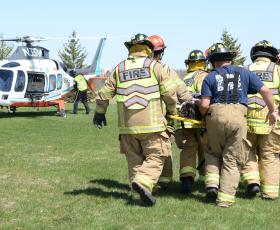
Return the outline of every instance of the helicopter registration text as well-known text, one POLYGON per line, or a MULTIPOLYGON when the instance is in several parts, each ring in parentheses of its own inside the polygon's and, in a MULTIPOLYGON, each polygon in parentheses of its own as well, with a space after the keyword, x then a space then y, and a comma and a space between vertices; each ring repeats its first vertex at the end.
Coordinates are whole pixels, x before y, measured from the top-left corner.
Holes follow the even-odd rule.
POLYGON ((27 57, 40 57, 44 56, 42 54, 42 50, 35 48, 31 48, 25 47, 27 48, 23 48, 22 50, 26 58, 27 57))

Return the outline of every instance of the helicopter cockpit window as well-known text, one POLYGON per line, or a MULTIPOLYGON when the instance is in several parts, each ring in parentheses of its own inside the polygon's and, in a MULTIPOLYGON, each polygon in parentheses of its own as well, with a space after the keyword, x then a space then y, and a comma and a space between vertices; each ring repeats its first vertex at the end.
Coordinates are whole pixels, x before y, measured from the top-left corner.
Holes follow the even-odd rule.
POLYGON ((13 72, 9 70, 0 70, 0 91, 5 92, 9 92, 11 89, 12 84, 13 80, 13 72))
POLYGON ((58 74, 57 77, 57 88, 58 90, 62 88, 62 74, 58 74))
POLYGON ((49 75, 49 92, 54 91, 56 88, 56 75, 49 75))
POLYGON ((24 90, 25 86, 25 73, 23 71, 19 70, 18 73, 17 79, 15 85, 15 89, 14 87, 15 92, 22 92, 24 90))
POLYGON ((27 92, 44 92, 45 84, 45 76, 44 74, 38 73, 28 72, 28 79, 27 92))
POLYGON ((16 62, 9 62, 5 64, 1 67, 10 68, 16 67, 20 66, 20 64, 16 62))

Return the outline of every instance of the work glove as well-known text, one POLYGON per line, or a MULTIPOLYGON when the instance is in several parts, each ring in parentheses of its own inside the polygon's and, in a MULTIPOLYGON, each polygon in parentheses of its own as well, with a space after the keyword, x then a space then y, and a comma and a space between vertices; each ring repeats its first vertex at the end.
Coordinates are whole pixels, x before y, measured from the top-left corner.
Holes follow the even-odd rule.
POLYGON ((105 114, 97 113, 96 112, 93 118, 93 124, 94 124, 96 128, 100 129, 104 126, 102 125, 107 126, 107 122, 106 119, 105 114))

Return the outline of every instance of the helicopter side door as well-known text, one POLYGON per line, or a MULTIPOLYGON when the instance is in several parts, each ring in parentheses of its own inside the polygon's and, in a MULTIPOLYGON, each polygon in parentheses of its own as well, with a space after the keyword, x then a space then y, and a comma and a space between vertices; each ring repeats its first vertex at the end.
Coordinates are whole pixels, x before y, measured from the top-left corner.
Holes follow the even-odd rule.
POLYGON ((26 90, 25 97, 28 98, 39 100, 44 99, 45 94, 47 93, 46 88, 47 83, 47 79, 44 73, 38 72, 27 72, 28 78, 27 86, 26 90))

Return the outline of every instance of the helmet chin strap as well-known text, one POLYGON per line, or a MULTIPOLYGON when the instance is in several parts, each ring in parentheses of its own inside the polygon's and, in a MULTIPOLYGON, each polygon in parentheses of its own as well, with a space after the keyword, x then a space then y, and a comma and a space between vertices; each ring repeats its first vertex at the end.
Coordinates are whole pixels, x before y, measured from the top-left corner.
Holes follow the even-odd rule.
POLYGON ((162 60, 164 54, 164 50, 163 50, 160 55, 160 60, 162 60))

